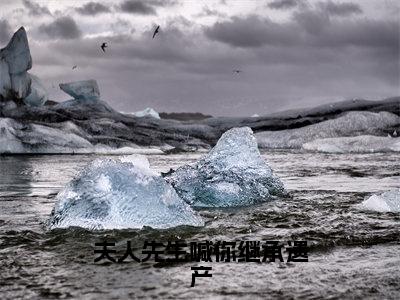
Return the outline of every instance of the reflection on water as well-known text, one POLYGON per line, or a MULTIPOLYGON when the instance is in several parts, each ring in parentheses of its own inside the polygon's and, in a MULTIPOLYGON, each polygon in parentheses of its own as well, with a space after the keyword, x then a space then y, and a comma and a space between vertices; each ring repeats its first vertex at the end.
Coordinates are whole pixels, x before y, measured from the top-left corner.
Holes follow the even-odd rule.
POLYGON ((15 157, 0 157, 0 195, 4 197, 11 197, 26 196, 31 193, 31 184, 33 180, 33 170, 31 162, 28 156, 17 156, 15 157))
MULTIPOLYGON (((183 227, 166 230, 130 230, 99 232, 95 233, 77 229, 46 232, 43 226, 54 205, 54 196, 82 167, 98 156, 30 156, 0 157, 0 275, 0 299, 34 298, 39 299, 56 298, 97 299, 155 298, 166 299, 211 298, 215 299, 322 298, 375 298, 398 299, 400 288, 400 230, 398 214, 360 211, 355 206, 371 193, 400 187, 400 154, 388 154, 338 155, 306 153, 291 151, 264 152, 265 158, 290 191, 291 197, 244 208, 199 210, 207 225, 202 228, 183 227), (124 264, 100 265, 94 263, 94 243, 106 237, 121 243, 131 239, 133 247, 140 247, 146 239, 164 242, 182 239, 189 241, 275 240, 284 241, 299 239, 307 240, 313 249, 309 255, 310 262, 302 265, 282 263, 270 264, 212 264, 214 278, 201 280, 195 289, 189 288, 191 278, 190 263, 178 264, 162 268, 147 264, 128 263, 124 264)), ((160 172, 197 160, 202 154, 182 154, 178 155, 155 155, 149 157, 151 165, 160 172)))

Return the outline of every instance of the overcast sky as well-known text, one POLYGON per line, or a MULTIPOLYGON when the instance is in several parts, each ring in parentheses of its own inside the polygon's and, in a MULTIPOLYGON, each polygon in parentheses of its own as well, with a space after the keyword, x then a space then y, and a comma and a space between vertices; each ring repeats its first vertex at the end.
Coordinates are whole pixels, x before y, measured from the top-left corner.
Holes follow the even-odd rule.
POLYGON ((32 72, 43 80, 50 93, 50 98, 59 101, 69 99, 58 87, 58 83, 89 79, 97 79, 103 99, 119 111, 135 111, 150 107, 162 112, 182 111, 201 112, 216 115, 241 115, 264 114, 290 108, 296 108, 353 98, 379 99, 399 95, 400 68, 399 55, 400 0, 303 1, 299 0, 192 0, 102 1, 62 0, 0 0, 0 47, 5 46, 14 31, 23 26, 27 29, 33 62, 32 72), (159 34, 152 40, 152 34, 157 24, 161 26, 159 34), (101 42, 109 42, 105 54, 100 48, 101 42), (232 71, 237 69, 244 71, 237 74, 232 71))

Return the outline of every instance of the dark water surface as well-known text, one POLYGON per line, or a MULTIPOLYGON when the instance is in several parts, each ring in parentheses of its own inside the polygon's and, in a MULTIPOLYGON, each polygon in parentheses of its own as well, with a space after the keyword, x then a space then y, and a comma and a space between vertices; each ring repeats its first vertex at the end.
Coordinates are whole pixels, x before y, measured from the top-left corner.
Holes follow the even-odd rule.
MULTIPOLYGON (((55 195, 82 167, 97 156, 28 156, 0 157, 0 299, 54 299, 63 298, 86 299, 129 299, 140 298, 179 299, 237 299, 322 299, 400 299, 400 214, 370 212, 357 209, 356 205, 372 193, 400 187, 400 154, 331 155, 286 151, 282 152, 265 152, 264 156, 290 192, 291 197, 246 208, 199 210, 207 224, 204 228, 181 227, 168 230, 134 230, 106 231, 94 233, 79 229, 46 231, 44 224, 53 207, 55 195), (116 241, 121 250, 130 239, 134 248, 142 248, 144 240, 165 242, 183 239, 189 242, 194 241, 277 240, 282 241, 307 240, 311 247, 308 263, 184 263, 169 265, 129 262, 121 264, 105 263, 94 263, 94 244, 105 238, 116 241), (195 288, 190 288, 191 274, 190 266, 212 266, 213 277, 197 279, 195 288)), ((151 165, 161 172, 198 159, 200 154, 185 155, 149 156, 151 165)))

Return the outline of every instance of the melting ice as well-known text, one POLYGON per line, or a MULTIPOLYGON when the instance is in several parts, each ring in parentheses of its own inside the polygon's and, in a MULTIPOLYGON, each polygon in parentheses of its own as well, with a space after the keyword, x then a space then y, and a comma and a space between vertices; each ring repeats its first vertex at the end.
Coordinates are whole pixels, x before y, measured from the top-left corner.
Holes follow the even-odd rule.
POLYGON ((376 194, 371 196, 360 204, 358 206, 360 209, 371 210, 379 212, 400 212, 400 189, 392 190, 381 193, 383 194, 376 195, 376 194))
POLYGON ((141 228, 146 225, 155 228, 167 228, 181 225, 204 226, 203 221, 177 194, 173 188, 160 176, 148 168, 148 163, 147 159, 128 158, 120 161, 108 159, 96 160, 89 165, 57 195, 57 201, 49 221, 50 229, 76 226, 91 229, 108 229, 141 228))
POLYGON ((166 180, 171 183, 182 198, 193 206, 206 207, 222 207, 250 205, 259 202, 265 201, 274 197, 285 194, 284 186, 278 177, 274 175, 271 169, 261 156, 258 149, 256 140, 251 129, 248 127, 230 129, 223 134, 214 148, 193 166, 187 165, 179 168, 173 173, 166 176, 166 180))

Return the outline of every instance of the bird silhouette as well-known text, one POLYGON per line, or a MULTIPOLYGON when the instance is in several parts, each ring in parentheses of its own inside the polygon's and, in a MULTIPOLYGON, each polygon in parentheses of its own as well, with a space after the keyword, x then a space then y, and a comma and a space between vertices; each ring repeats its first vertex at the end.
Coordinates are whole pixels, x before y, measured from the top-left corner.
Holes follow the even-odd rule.
POLYGON ((103 51, 104 52, 105 52, 105 48, 109 47, 108 46, 106 42, 103 42, 101 46, 101 48, 103 51))
POLYGON ((155 35, 159 33, 160 26, 158 25, 155 30, 152 37, 154 40, 154 37, 157 36, 155 35))
POLYGON ((75 65, 71 68, 74 69, 78 68, 77 67, 77 65, 75 65))
POLYGON ((235 73, 238 74, 244 71, 237 69, 232 71, 235 73))

